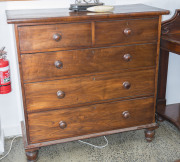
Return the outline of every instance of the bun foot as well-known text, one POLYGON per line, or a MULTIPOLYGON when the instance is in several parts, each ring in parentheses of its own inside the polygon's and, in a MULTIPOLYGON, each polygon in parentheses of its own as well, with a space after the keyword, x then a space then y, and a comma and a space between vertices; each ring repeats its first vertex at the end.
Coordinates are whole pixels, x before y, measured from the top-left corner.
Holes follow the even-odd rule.
POLYGON ((157 130, 158 126, 155 127, 146 129, 145 132, 145 138, 147 141, 148 142, 152 142, 153 138, 154 139, 155 134, 155 130, 156 128, 157 130))
POLYGON ((26 151, 27 162, 36 162, 38 158, 38 155, 39 149, 35 150, 32 150, 28 151, 30 150, 26 151))

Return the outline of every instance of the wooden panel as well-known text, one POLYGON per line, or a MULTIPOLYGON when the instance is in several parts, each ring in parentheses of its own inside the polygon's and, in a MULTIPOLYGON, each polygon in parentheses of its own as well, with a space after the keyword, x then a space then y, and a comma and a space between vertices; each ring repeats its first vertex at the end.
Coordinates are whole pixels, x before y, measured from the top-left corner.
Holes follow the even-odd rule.
POLYGON ((21 51, 26 51, 41 50, 57 48, 76 47, 76 48, 80 47, 84 47, 91 46, 92 42, 91 29, 91 24, 89 23, 74 23, 72 24, 61 24, 47 25, 31 26, 19 27, 20 48, 21 51))
POLYGON ((159 105, 158 106, 157 113, 165 119, 169 121, 175 125, 180 131, 180 103, 176 103, 178 104, 174 104, 168 105, 164 107, 163 107, 159 105))
POLYGON ((33 23, 44 22, 42 23, 49 22, 58 22, 81 21, 93 20, 104 19, 125 18, 139 17, 156 16, 164 14, 169 14, 169 11, 146 5, 142 4, 133 4, 131 5, 123 5, 115 6, 115 8, 113 12, 105 13, 102 14, 89 12, 73 12, 68 9, 52 8, 54 9, 38 9, 22 10, 18 10, 6 11, 8 24, 9 23, 33 23))
POLYGON ((136 71, 130 72, 126 72, 118 74, 112 74, 92 76, 88 77, 84 77, 69 79, 60 80, 26 84, 25 83, 26 102, 27 106, 27 110, 30 111, 45 109, 50 109, 62 107, 68 105, 98 101, 131 96, 145 95, 149 94, 154 95, 154 91, 155 69, 150 69, 148 70, 136 71), (65 93, 65 97, 60 100, 57 96, 57 91, 61 91, 65 93), (124 84, 129 82, 131 86, 130 89, 128 84, 124 84))
POLYGON ((49 80, 58 79, 65 75, 65 76, 70 75, 74 75, 107 71, 126 69, 140 67, 155 66, 157 45, 155 44, 143 44, 145 45, 124 46, 118 47, 106 48, 86 50, 64 51, 47 53, 33 54, 29 54, 21 55, 22 60, 23 74, 25 82, 31 82, 49 80), (58 68, 54 65, 56 61, 61 61, 63 65, 62 64, 62 68, 58 68), (131 54, 130 55, 130 61, 128 61, 129 58, 124 58, 127 54, 131 54))
POLYGON ((95 133, 123 128, 142 125, 152 123, 154 119, 153 108, 154 110, 154 98, 143 98, 145 99, 129 100, 119 102, 115 102, 103 104, 98 104, 85 107, 58 110, 38 113, 33 113, 28 115, 29 122, 30 142, 33 143, 45 141, 58 139, 71 137, 95 133), (123 115, 124 111, 128 111, 130 117, 126 119, 123 115), (63 122, 68 126, 64 129, 60 128, 59 124, 61 121, 61 128, 63 122))
POLYGON ((180 55, 180 33, 176 34, 171 34, 163 35, 161 38, 161 48, 167 51, 175 53, 180 55))
POLYGON ((180 9, 176 9, 174 14, 172 18, 167 20, 162 23, 162 34, 163 36, 169 34, 176 34, 180 33, 180 9))
POLYGON ((138 19, 134 20, 126 20, 118 21, 96 22, 96 35, 95 44, 98 45, 108 44, 119 43, 123 42, 123 43, 127 42, 130 43, 135 42, 148 41, 157 40, 158 38, 158 19, 138 19))
POLYGON ((156 110, 159 116, 158 115, 158 120, 162 120, 161 121, 165 119, 169 121, 175 125, 176 127, 180 129, 180 105, 179 103, 166 106, 166 88, 167 78, 168 66, 169 56, 169 52, 175 53, 180 55, 180 9, 177 9, 175 12, 174 16, 170 19, 162 23, 162 34, 161 41, 160 62, 159 73, 158 88, 157 107, 157 109, 156 110))

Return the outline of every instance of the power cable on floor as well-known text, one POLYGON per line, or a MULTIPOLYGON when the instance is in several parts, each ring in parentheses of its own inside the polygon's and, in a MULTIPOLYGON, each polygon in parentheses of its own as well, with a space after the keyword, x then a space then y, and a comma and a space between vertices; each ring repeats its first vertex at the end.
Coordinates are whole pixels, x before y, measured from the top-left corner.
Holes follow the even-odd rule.
POLYGON ((91 146, 97 148, 101 149, 107 146, 108 145, 108 141, 106 137, 104 135, 104 138, 106 142, 106 144, 102 146, 99 146, 91 144, 87 142, 81 141, 83 140, 77 140, 80 142, 91 146))
POLYGON ((7 157, 10 152, 12 148, 13 143, 16 138, 20 137, 22 136, 17 136, 13 138, 11 142, 10 147, 8 151, 4 156, 0 158, 0 161, 4 159, 6 157, 7 157))

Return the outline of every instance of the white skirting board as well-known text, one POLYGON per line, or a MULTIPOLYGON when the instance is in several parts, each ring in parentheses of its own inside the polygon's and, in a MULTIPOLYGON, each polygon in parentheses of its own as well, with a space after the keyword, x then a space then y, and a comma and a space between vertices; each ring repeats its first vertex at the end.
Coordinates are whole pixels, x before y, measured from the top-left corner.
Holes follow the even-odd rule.
POLYGON ((21 130, 21 126, 19 124, 18 126, 14 126, 6 127, 3 128, 4 132, 4 137, 6 138, 10 138, 21 135, 22 134, 21 130))
POLYGON ((4 150, 4 134, 2 129, 0 127, 0 155, 3 154, 4 150))

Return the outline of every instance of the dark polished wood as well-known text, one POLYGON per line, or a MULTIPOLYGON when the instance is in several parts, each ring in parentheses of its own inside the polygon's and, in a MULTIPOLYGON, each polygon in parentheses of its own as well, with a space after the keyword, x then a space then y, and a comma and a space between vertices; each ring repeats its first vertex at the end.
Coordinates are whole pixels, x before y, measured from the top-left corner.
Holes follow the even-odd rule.
POLYGON ((18 29, 19 33, 20 45, 20 50, 26 52, 39 50, 40 51, 44 51, 49 50, 47 49, 53 50, 57 48, 72 48, 89 47, 92 45, 91 24, 92 23, 75 23, 71 24, 60 24, 31 26, 27 26, 19 27, 18 29))
POLYGON ((160 107, 162 106, 163 108, 166 104, 166 98, 165 100, 166 90, 167 76, 168 66, 169 56, 169 52, 161 49, 160 52, 159 70, 158 86, 158 95, 157 106, 160 107))
POLYGON ((146 19, 142 19, 114 21, 97 21, 95 24, 95 36, 96 34, 95 40, 95 44, 99 45, 103 45, 119 43, 123 42, 134 43, 145 41, 145 40, 150 42, 153 40, 157 40, 158 38, 158 17, 156 18, 146 19), (118 31, 117 29, 118 26, 118 31))
POLYGON ((39 147, 53 145, 61 143, 69 142, 77 140, 90 138, 102 136, 109 135, 113 134, 118 133, 129 131, 143 129, 151 128, 153 127, 157 128, 158 124, 156 123, 154 123, 143 125, 132 127, 120 129, 113 130, 97 133, 85 135, 79 136, 63 139, 61 139, 50 141, 40 143, 28 144, 27 143, 26 137, 27 137, 26 133, 25 132, 25 126, 23 122, 23 121, 21 122, 22 126, 22 130, 24 131, 23 140, 25 145, 25 149, 31 149, 38 148, 39 150, 39 147))
POLYGON ((124 111, 122 114, 122 116, 126 119, 127 119, 131 116, 129 112, 128 111, 124 111))
POLYGON ((180 33, 180 27, 179 20, 180 22, 180 17, 179 12, 180 14, 180 9, 176 9, 174 16, 170 19, 163 22, 162 25, 162 36, 169 34, 173 34, 180 33))
POLYGON ((65 129, 67 127, 67 123, 63 121, 61 121, 60 120, 59 125, 61 129, 65 129))
POLYGON ((180 54, 180 33, 175 33, 177 34, 169 34, 162 36, 161 41, 161 49, 165 50, 166 51, 173 52, 177 54, 180 54))
POLYGON ((53 39, 57 42, 61 40, 62 38, 62 33, 57 33, 53 35, 53 39))
POLYGON ((132 31, 130 28, 125 28, 124 30, 124 34, 128 36, 129 35, 133 32, 132 31))
POLYGON ((180 128, 180 103, 176 104, 167 105, 164 109, 164 107, 159 107, 159 110, 158 108, 157 113, 161 115, 162 118, 167 120, 174 124, 176 127, 180 128))
POLYGON ((158 85, 158 89, 157 106, 158 120, 162 121, 165 119, 171 122, 180 129, 180 111, 179 104, 175 104, 167 106, 166 105, 166 101, 165 96, 166 92, 167 74, 168 68, 169 52, 172 52, 180 55, 180 9, 177 9, 173 17, 169 20, 166 21, 162 23, 162 33, 161 42, 160 61, 159 74, 158 85))
POLYGON ((30 150, 26 150, 26 154, 27 160, 29 162, 36 162, 38 158, 38 154, 39 150, 37 149, 34 149, 30 150))
POLYGON ((94 137, 133 130, 144 129, 148 129, 145 137, 149 140, 153 138, 153 130, 158 126, 155 122, 155 113, 159 52, 161 25, 161 18, 162 14, 168 14, 169 11, 156 8, 140 4, 134 5, 115 6, 115 10, 110 13, 75 12, 70 12, 66 9, 34 10, 12 11, 6 11, 8 23, 14 23, 17 43, 18 57, 21 79, 25 118, 25 127, 22 123, 24 144, 28 159, 33 160, 37 158, 37 151, 40 147, 49 145, 94 137))
POLYGON ((148 142, 152 142, 153 138, 154 140, 155 133, 155 129, 159 128, 158 127, 158 125, 155 127, 149 128, 145 130, 145 137, 148 142))
POLYGON ((132 5, 125 5, 115 6, 115 8, 113 12, 107 13, 101 13, 103 14, 88 12, 74 12, 70 11, 67 9, 58 9, 60 8, 54 9, 43 9, 23 10, 14 10, 6 11, 7 17, 7 22, 15 24, 16 23, 37 23, 42 22, 40 23, 49 22, 66 22, 71 21, 69 22, 76 21, 82 21, 93 20, 104 19, 125 18, 140 17, 144 17, 149 16, 149 17, 162 15, 165 14, 169 14, 169 11, 149 6, 142 4, 134 4, 132 5))
POLYGON ((83 107, 68 109, 57 110, 45 112, 35 113, 29 114, 28 116, 30 131, 30 143, 34 143, 54 140, 76 136, 84 135, 102 132, 112 130, 143 125, 155 122, 154 121, 154 116, 153 111, 154 99, 152 96, 151 98, 128 100, 124 101, 107 103, 103 104, 99 104, 83 107), (122 116, 125 111, 128 111, 129 115, 127 113, 122 116), (60 121, 60 127, 58 126, 60 121))
POLYGON ((146 95, 153 95, 155 90, 155 69, 148 69, 150 70, 145 70, 129 72, 121 73, 117 74, 117 73, 114 74, 100 75, 85 77, 67 79, 51 81, 44 82, 40 82, 25 84, 26 102, 28 112, 40 110, 47 110, 63 108, 66 106, 70 106, 80 104, 87 103, 91 103, 104 100, 108 100, 117 98, 121 98, 137 96, 146 95), (61 92, 60 96, 61 100, 57 96, 57 91, 63 92, 63 98, 61 92))
POLYGON ((61 79, 64 77, 80 76, 83 74, 96 74, 102 72, 120 70, 137 68, 142 67, 150 67, 156 65, 156 58, 157 44, 142 44, 138 45, 123 46, 106 48, 87 49, 83 50, 63 51, 43 53, 25 54, 21 55, 21 58, 24 82, 33 82, 49 80, 61 79))

